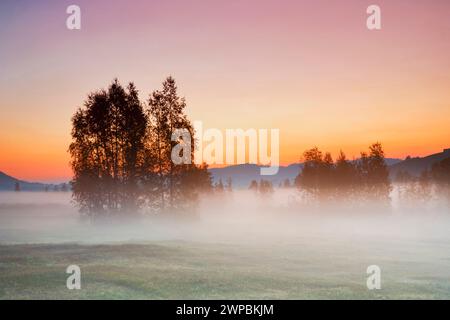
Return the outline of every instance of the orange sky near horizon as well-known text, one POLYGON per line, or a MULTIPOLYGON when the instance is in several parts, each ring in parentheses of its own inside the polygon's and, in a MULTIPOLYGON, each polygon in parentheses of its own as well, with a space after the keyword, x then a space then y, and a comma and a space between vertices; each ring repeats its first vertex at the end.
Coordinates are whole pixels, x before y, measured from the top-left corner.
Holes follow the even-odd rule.
POLYGON ((350 158, 356 157, 372 143, 378 141, 382 143, 388 157, 424 156, 450 148, 450 2, 442 0, 426 1, 376 1, 382 12, 382 30, 370 31, 366 28, 366 9, 373 1, 358 0, 338 1, 277 1, 273 0, 223 1, 189 0, 149 1, 77 1, 82 11, 82 30, 68 31, 65 26, 67 1, 7 1, 0 3, 0 171, 24 180, 53 182, 68 180, 71 175, 67 150, 70 142, 70 118, 89 92, 106 87, 115 76, 124 84, 133 80, 140 91, 141 100, 145 101, 151 91, 159 89, 164 78, 170 74, 177 80, 180 95, 186 96, 188 118, 202 121, 205 128, 280 129, 280 160, 282 164, 297 162, 305 149, 316 146, 335 155, 342 149, 350 158))

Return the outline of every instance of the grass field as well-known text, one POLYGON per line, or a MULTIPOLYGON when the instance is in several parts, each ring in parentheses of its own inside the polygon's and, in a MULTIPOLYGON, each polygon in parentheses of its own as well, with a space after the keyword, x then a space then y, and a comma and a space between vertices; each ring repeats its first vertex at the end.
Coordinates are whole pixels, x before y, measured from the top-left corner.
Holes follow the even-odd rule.
MULTIPOLYGON (((197 221, 168 224, 152 221, 147 224, 93 227, 78 222, 76 213, 59 204, 27 205, 8 204, 6 199, 0 207, 0 299, 450 299, 450 219, 440 217, 414 220, 387 216, 375 219, 348 217, 284 217, 279 214, 269 218, 261 215, 228 219, 226 215, 209 219, 205 217, 197 221), (67 290, 66 285, 66 267, 74 264, 81 268, 81 290, 67 290), (376 264, 381 268, 381 290, 367 290, 367 266, 376 264)), ((243 214, 248 208, 242 207, 233 211, 243 214)))
POLYGON ((421 248, 397 244, 396 249, 364 248, 354 243, 341 243, 337 246, 328 245, 318 250, 317 246, 309 246, 304 243, 297 246, 278 246, 262 249, 260 247, 180 242, 176 241, 144 244, 88 245, 65 244, 53 245, 12 245, 0 246, 0 299, 203 299, 393 299, 450 299, 450 247, 443 248, 448 254, 439 257, 423 255, 426 246, 440 246, 435 243, 424 244, 421 248), (382 290, 367 290, 365 268, 374 262, 382 269, 382 290), (79 264, 82 274, 82 290, 68 290, 66 286, 66 267, 71 264, 79 264))

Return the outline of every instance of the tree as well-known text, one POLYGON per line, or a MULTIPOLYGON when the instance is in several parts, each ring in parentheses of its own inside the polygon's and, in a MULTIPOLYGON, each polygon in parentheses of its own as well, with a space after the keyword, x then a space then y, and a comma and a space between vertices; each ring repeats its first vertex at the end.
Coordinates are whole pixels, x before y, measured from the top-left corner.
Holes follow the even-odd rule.
POLYGON ((389 171, 386 163, 383 149, 381 143, 378 142, 373 144, 369 148, 370 151, 368 157, 366 154, 362 154, 361 158, 362 164, 362 170, 361 175, 365 192, 365 197, 379 204, 387 203, 390 199, 389 197, 391 189, 391 186, 389 178, 389 171))
POLYGON ((157 175, 157 181, 156 191, 159 196, 159 201, 158 206, 160 211, 164 211, 168 210, 173 211, 182 210, 185 206, 180 204, 187 199, 183 196, 200 190, 211 189, 211 180, 205 165, 197 166, 193 163, 195 146, 194 131, 193 127, 191 123, 184 112, 186 105, 185 99, 178 96, 176 83, 172 77, 168 77, 163 83, 163 89, 152 93, 149 98, 148 103, 149 106, 148 111, 150 126, 151 147, 154 151, 155 165, 154 171, 157 175), (179 165, 175 165, 171 158, 173 149, 179 141, 172 141, 172 135, 176 129, 183 129, 188 131, 192 141, 186 141, 183 143, 189 143, 191 147, 189 158, 192 162, 179 165), (186 183, 186 181, 190 181, 194 177, 198 179, 196 184, 186 183))
POLYGON ((358 184, 358 174, 357 169, 354 162, 347 160, 345 153, 341 150, 336 160, 335 171, 333 177, 336 190, 336 196, 341 200, 347 202, 353 202, 356 200, 355 198, 358 192, 359 185, 358 184))
POLYGON ((232 178, 230 177, 227 178, 227 179, 225 188, 227 192, 231 193, 233 190, 232 178))
POLYGON ((172 205, 172 209, 181 212, 192 212, 197 207, 199 200, 201 194, 208 194, 213 192, 211 175, 209 173, 207 164, 204 163, 198 166, 194 165, 186 166, 176 174, 180 174, 179 183, 174 188, 173 192, 177 192, 174 196, 176 199, 176 207, 172 205))
POLYGON ((436 186, 436 191, 437 195, 443 199, 448 204, 450 204, 450 158, 446 158, 438 162, 433 165, 430 172, 430 177, 436 186))
POLYGON ((215 183, 214 188, 215 192, 219 194, 223 194, 225 189, 224 190, 224 186, 221 177, 218 182, 215 183))
POLYGON ((258 190, 261 196, 269 196, 269 195, 273 194, 274 190, 271 181, 266 180, 262 179, 261 181, 260 179, 258 190))
POLYGON ((351 191, 354 187, 357 181, 357 173, 355 165, 351 162, 347 160, 345 153, 341 150, 336 160, 335 169, 334 179, 336 184, 346 192, 351 191))
POLYGON ((253 192, 258 192, 258 182, 256 180, 252 180, 248 188, 250 190, 255 191, 253 192))
POLYGON ((317 197, 319 192, 320 186, 320 175, 321 167, 323 166, 322 153, 317 147, 315 147, 309 150, 308 150, 303 153, 304 162, 303 164, 303 168, 295 180, 295 183, 299 189, 303 189, 304 190, 314 197, 317 197))
POLYGON ((143 160, 146 154, 145 143, 147 136, 147 117, 138 98, 138 92, 133 83, 129 83, 125 90, 116 78, 107 90, 102 90, 89 94, 83 108, 79 108, 72 119, 72 142, 69 148, 72 160, 71 164, 74 175, 72 183, 73 191, 73 197, 80 207, 81 211, 90 216, 106 215, 127 213, 134 214, 140 206, 141 202, 139 190, 140 179, 143 172, 147 172, 147 162, 143 160))
POLYGON ((169 77, 164 81, 162 90, 152 92, 148 102, 148 110, 144 110, 143 106, 139 99, 136 87, 131 83, 124 89, 116 79, 107 89, 89 94, 83 108, 79 108, 72 119, 72 142, 69 149, 74 177, 71 183, 74 198, 83 212, 92 217, 116 215, 134 215, 144 207, 152 212, 175 211, 185 211, 195 208, 201 193, 211 191, 211 178, 206 164, 195 166, 193 157, 195 146, 194 129, 184 112, 186 104, 184 98, 179 98, 174 78, 169 77), (184 156, 192 161, 175 164, 172 158, 172 150, 181 143, 190 146, 189 154, 184 156), (182 141, 186 138, 172 139, 176 129, 185 129, 189 134, 190 141, 182 141))
POLYGON ((282 187, 285 188, 291 188, 291 184, 289 179, 287 177, 283 182, 282 187))
POLYGON ((304 159, 303 168, 297 177, 295 182, 298 188, 307 192, 313 199, 321 201, 328 199, 331 196, 333 187, 333 179, 334 165, 330 153, 323 154, 317 147, 312 148, 312 149, 305 151, 303 155, 304 159))
POLYGON ((426 209, 427 205, 432 198, 432 186, 430 176, 428 170, 424 170, 419 177, 415 177, 406 172, 399 171, 397 175, 398 192, 399 204, 403 207, 407 207, 408 211, 419 211, 421 212, 426 209))
POLYGON ((404 170, 399 170, 396 175, 395 178, 395 182, 403 184, 404 183, 408 183, 414 180, 414 177, 406 171, 404 170))
POLYGON ((373 201, 379 204, 384 204, 388 201, 391 188, 388 169, 384 159, 384 153, 380 143, 375 143, 369 147, 370 151, 369 154, 362 152, 360 160, 351 162, 347 160, 345 155, 342 150, 334 163, 330 153, 323 154, 317 147, 305 151, 303 155, 304 159, 303 168, 295 180, 295 184, 299 190, 306 193, 309 199, 320 202, 331 201, 336 201, 349 203, 369 201, 373 201))
POLYGON ((446 158, 438 162, 433 165, 430 173, 432 178, 437 183, 444 186, 449 186, 450 184, 450 158, 446 158))

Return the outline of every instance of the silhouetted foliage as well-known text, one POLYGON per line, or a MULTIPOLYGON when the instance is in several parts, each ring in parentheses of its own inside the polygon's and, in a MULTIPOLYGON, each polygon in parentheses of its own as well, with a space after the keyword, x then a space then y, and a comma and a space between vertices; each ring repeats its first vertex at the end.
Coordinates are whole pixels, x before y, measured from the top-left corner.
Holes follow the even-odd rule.
POLYGON ((252 180, 250 184, 248 189, 251 190, 257 194, 266 198, 274 193, 274 190, 272 182, 268 180, 261 179, 258 184, 257 180, 252 180))
POLYGON ((262 179, 259 183, 258 190, 259 194, 263 196, 268 196, 272 194, 273 194, 274 191, 273 186, 271 181, 266 180, 262 179))
POLYGON ((201 194, 207 194, 212 192, 212 181, 210 173, 209 174, 207 164, 204 164, 197 166, 193 165, 183 165, 182 169, 176 172, 180 177, 176 180, 177 184, 173 186, 172 196, 174 197, 173 203, 170 208, 174 211, 183 212, 191 211, 196 208, 201 194))
POLYGON ((226 191, 230 193, 233 191, 233 186, 232 179, 233 178, 229 177, 228 176, 225 188, 226 191))
POLYGON ((144 164, 147 117, 138 98, 138 93, 133 83, 128 84, 127 89, 123 88, 116 79, 107 89, 90 94, 83 108, 78 109, 72 119, 72 135, 73 141, 69 148, 72 159, 72 168, 75 175, 72 184, 74 198, 83 212, 89 215, 117 214, 124 212, 133 213, 140 206, 139 189, 139 178, 147 169, 144 164))
POLYGON ((299 190, 306 193, 307 199, 317 202, 325 202, 334 201, 356 203, 360 203, 364 201, 372 201, 379 204, 386 204, 389 199, 391 188, 388 169, 384 159, 384 153, 380 143, 371 144, 369 154, 361 153, 361 159, 354 161, 348 161, 344 153, 341 151, 335 163, 329 153, 324 154, 316 147, 306 151, 303 154, 304 161, 302 170, 296 178, 295 184, 299 190))
POLYGON ((213 193, 217 201, 229 201, 231 196, 233 196, 232 181, 230 177, 226 177, 226 183, 223 182, 222 178, 219 178, 214 184, 213 189, 213 193))
POLYGON ((436 163, 432 166, 431 173, 430 171, 431 176, 436 183, 443 186, 450 186, 450 158, 446 158, 436 163))
POLYGON ((352 200, 357 192, 359 179, 357 165, 351 161, 347 160, 346 156, 342 150, 341 150, 335 165, 334 182, 337 187, 337 196, 341 197, 341 199, 345 199, 352 200))
POLYGON ((323 155, 321 151, 316 147, 312 148, 312 149, 305 151, 303 155, 304 157, 303 169, 296 179, 296 185, 300 188, 308 193, 312 199, 322 201, 328 199, 331 195, 333 184, 334 165, 329 153, 323 155))
POLYGON ((419 177, 415 177, 411 175, 405 171, 399 171, 396 177, 397 188, 398 190, 399 205, 404 208, 408 208, 409 211, 423 211, 432 199, 433 187, 432 181, 429 173, 426 169, 419 177))
POLYGON ((436 190, 437 196, 444 200, 447 204, 450 204, 450 158, 446 158, 437 163, 432 166, 430 173, 430 177, 436 185, 436 190))
POLYGON ((178 96, 175 80, 169 76, 163 83, 163 88, 153 92, 150 96, 148 103, 149 107, 148 111, 150 126, 150 136, 152 155, 155 160, 154 167, 154 171, 157 175, 157 182, 153 191, 159 195, 155 204, 160 211, 174 211, 185 208, 186 197, 192 200, 192 195, 207 189, 211 190, 211 180, 206 165, 197 166, 193 163, 189 164, 175 165, 171 159, 172 150, 178 141, 172 141, 172 133, 177 129, 184 129, 189 131, 191 138, 191 152, 190 157, 193 162, 194 158, 195 143, 194 134, 194 129, 184 112, 186 106, 185 99, 178 96), (195 178, 195 183, 187 183, 187 181, 193 181, 195 178))
POLYGON ((389 171, 385 159, 384 152, 380 143, 374 143, 369 148, 369 156, 362 152, 358 167, 359 169, 359 174, 362 183, 361 190, 363 190, 365 199, 370 200, 379 204, 387 204, 390 200, 389 196, 391 191, 391 186, 389 178, 389 171))
POLYGON ((289 179, 287 178, 283 181, 282 186, 284 188, 291 188, 291 183, 289 179))
POLYGON ((252 180, 248 188, 248 189, 253 191, 256 192, 258 191, 258 182, 256 180, 252 180))
POLYGON ((219 181, 215 183, 214 188, 215 193, 219 194, 223 194, 225 190, 222 180, 223 179, 219 179, 219 181))
POLYGON ((398 171, 394 179, 395 182, 400 183, 408 183, 412 181, 414 181, 414 177, 406 171, 405 170, 401 170, 399 171, 398 171))
MULTIPOLYGON (((90 216, 128 215, 136 214, 143 206, 153 212, 184 210, 198 199, 198 193, 211 188, 210 176, 205 165, 199 166, 192 164, 174 165, 171 159, 171 149, 177 142, 172 140, 172 132, 178 128, 188 129, 193 141, 194 135, 192 126, 184 113, 185 101, 177 96, 175 82, 170 76, 163 84, 163 89, 152 94, 149 100, 149 108, 147 112, 139 100, 137 88, 131 83, 125 88, 116 80, 105 90, 101 90, 90 94, 83 108, 79 108, 72 119, 72 142, 69 148, 72 159, 71 163, 74 174, 74 178, 72 182, 73 196, 83 212, 90 216)), ((191 143, 192 159, 195 144, 191 143)))

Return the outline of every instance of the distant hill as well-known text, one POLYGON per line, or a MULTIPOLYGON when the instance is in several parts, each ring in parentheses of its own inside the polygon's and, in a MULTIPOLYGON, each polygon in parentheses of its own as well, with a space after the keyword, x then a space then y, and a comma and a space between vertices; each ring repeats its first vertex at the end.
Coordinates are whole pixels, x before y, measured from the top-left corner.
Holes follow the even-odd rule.
POLYGON ((390 166, 390 175, 394 179, 399 171, 404 171, 414 176, 419 176, 423 171, 431 168, 433 164, 447 158, 450 158, 450 149, 444 149, 443 152, 434 154, 424 157, 407 158, 399 163, 394 164, 390 166))
POLYGON ((394 165, 403 161, 402 159, 394 158, 385 158, 385 161, 388 166, 390 166, 394 165))
MULTIPOLYGON (((287 166, 280 166, 277 175, 260 176, 260 170, 263 166, 252 164, 246 164, 234 165, 221 168, 211 168, 209 170, 215 183, 221 179, 224 184, 226 183, 228 178, 232 179, 233 188, 247 188, 250 184, 252 180, 259 180, 263 179, 271 181, 274 186, 277 186, 288 178, 292 184, 303 167, 303 163, 295 163, 287 166)), ((413 175, 418 176, 424 169, 429 168, 435 163, 450 156, 450 149, 446 149, 442 152, 421 158, 411 158, 403 160, 392 158, 386 158, 386 162, 389 167, 392 178, 400 170, 404 170, 413 175)), ((21 191, 46 191, 44 190, 54 191, 55 187, 61 189, 62 184, 57 185, 53 184, 36 183, 19 180, 0 171, 0 191, 14 191, 16 183, 19 183, 21 191)))
POLYGON ((16 183, 19 183, 20 189, 22 191, 44 191, 47 189, 52 192, 56 187, 60 191, 62 184, 56 185, 58 184, 49 184, 30 182, 20 180, 10 176, 0 171, 0 191, 14 191, 15 189, 16 183))

